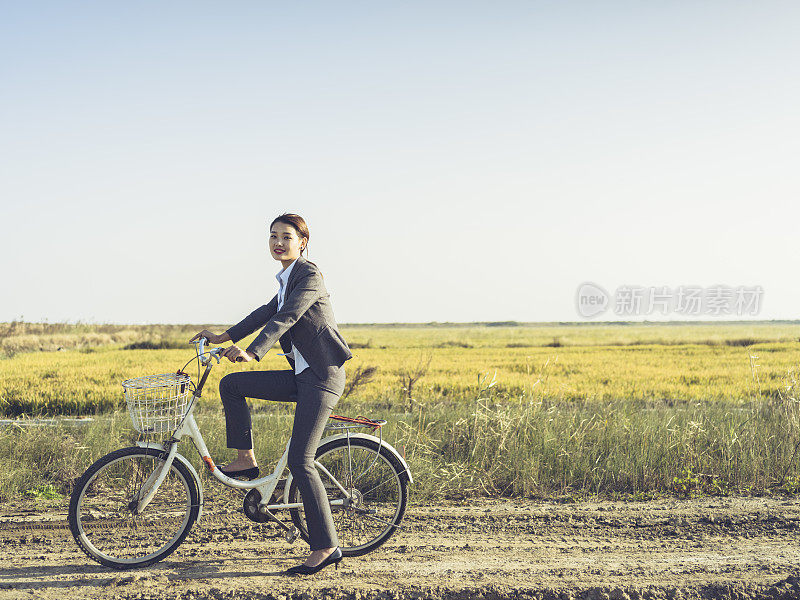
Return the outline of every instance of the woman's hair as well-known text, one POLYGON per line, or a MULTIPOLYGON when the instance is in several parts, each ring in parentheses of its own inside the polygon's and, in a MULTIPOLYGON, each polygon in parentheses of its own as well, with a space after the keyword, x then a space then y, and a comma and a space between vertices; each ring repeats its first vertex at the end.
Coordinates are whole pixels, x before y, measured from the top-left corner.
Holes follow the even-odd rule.
POLYGON ((301 251, 301 255, 303 254, 303 250, 307 250, 308 245, 308 241, 310 241, 310 232, 308 226, 303 218, 299 215, 292 213, 284 213, 275 218, 270 225, 270 231, 275 223, 280 222, 291 226, 296 230, 298 237, 303 238, 304 236, 307 240, 305 248, 301 251))

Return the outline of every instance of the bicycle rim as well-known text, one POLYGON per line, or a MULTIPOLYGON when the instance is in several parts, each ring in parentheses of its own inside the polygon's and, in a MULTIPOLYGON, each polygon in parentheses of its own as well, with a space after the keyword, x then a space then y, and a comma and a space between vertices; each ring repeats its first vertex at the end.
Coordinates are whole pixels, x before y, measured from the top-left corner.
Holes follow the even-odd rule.
MULTIPOLYGON (((350 439, 349 447, 346 439, 337 440, 324 444, 318 449, 316 460, 328 470, 334 479, 319 471, 331 504, 331 512, 343 554, 347 556, 363 555, 377 548, 393 534, 403 517, 407 500, 407 480, 389 452, 384 447, 380 452, 377 444, 368 440, 350 439), (348 491, 353 500, 348 500, 334 480, 348 491)), ((291 515, 303 538, 308 541, 309 537, 303 509, 291 509, 291 515)), ((290 490, 290 502, 301 502, 302 498, 294 478, 290 490)))
POLYGON ((74 536, 79 545, 89 557, 104 565, 119 568, 142 567, 161 560, 173 551, 183 540, 196 519, 199 509, 199 495, 193 477, 183 465, 174 460, 169 472, 150 502, 141 514, 133 514, 133 502, 145 482, 162 463, 159 457, 162 453, 156 449, 126 448, 107 455, 90 467, 78 483, 71 499, 69 521, 74 536))

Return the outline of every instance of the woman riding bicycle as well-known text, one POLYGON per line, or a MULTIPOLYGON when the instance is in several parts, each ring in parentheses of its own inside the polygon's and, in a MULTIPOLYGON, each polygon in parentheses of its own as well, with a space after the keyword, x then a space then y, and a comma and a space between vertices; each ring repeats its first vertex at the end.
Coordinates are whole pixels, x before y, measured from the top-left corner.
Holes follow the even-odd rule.
POLYGON ((305 222, 299 215, 287 213, 279 216, 270 224, 269 248, 274 259, 282 263, 284 269, 276 275, 280 288, 275 297, 219 336, 205 329, 191 339, 205 337, 212 343, 237 342, 261 327, 261 331, 245 351, 234 344, 222 354, 232 362, 260 360, 278 340, 293 370, 246 371, 226 375, 220 382, 220 393, 226 417, 227 447, 238 449, 238 457, 221 470, 228 476, 244 476, 254 480, 260 475, 253 449, 250 414, 246 398, 296 402, 296 408, 288 457, 288 466, 300 490, 309 532, 311 552, 304 563, 286 570, 291 574, 309 574, 340 561, 342 556, 327 494, 314 463, 315 452, 327 421, 345 387, 344 362, 353 356, 338 329, 321 272, 317 266, 302 255, 311 235, 305 222))

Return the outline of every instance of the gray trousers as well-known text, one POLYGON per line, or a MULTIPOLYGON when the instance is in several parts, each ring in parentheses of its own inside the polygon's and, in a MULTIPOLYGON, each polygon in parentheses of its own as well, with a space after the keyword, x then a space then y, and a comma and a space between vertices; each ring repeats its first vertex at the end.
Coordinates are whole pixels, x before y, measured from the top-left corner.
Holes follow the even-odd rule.
POLYGON ((225 412, 227 441, 228 448, 243 449, 253 449, 250 412, 245 398, 252 398, 297 403, 288 454, 288 467, 297 483, 303 502, 305 515, 309 533, 311 551, 338 546, 338 539, 330 508, 328 497, 320 476, 313 464, 317 447, 328 418, 343 392, 346 378, 344 367, 329 366, 325 379, 319 379, 309 366, 297 375, 291 370, 248 371, 228 374, 220 381, 220 393, 225 412))

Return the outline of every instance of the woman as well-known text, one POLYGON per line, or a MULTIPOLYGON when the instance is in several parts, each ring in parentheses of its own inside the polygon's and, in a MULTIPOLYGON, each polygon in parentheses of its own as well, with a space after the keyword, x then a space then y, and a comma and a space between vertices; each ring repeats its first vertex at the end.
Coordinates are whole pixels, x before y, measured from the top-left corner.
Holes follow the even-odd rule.
POLYGON ((269 248, 274 259, 282 262, 283 270, 276 275, 280 288, 278 294, 223 334, 216 335, 205 329, 191 339, 205 337, 212 343, 237 342, 259 328, 264 327, 245 351, 234 344, 222 353, 232 362, 260 360, 278 340, 293 370, 250 371, 228 374, 220 381, 220 393, 225 411, 227 446, 238 450, 238 457, 222 470, 226 475, 258 478, 259 471, 253 450, 250 413, 245 398, 297 402, 288 457, 288 466, 301 492, 312 551, 304 563, 286 570, 291 574, 309 574, 340 561, 342 557, 326 491, 313 462, 324 427, 345 386, 344 362, 353 356, 338 329, 321 273, 316 265, 302 256, 310 237, 309 229, 301 216, 287 213, 279 216, 270 225, 269 248))

